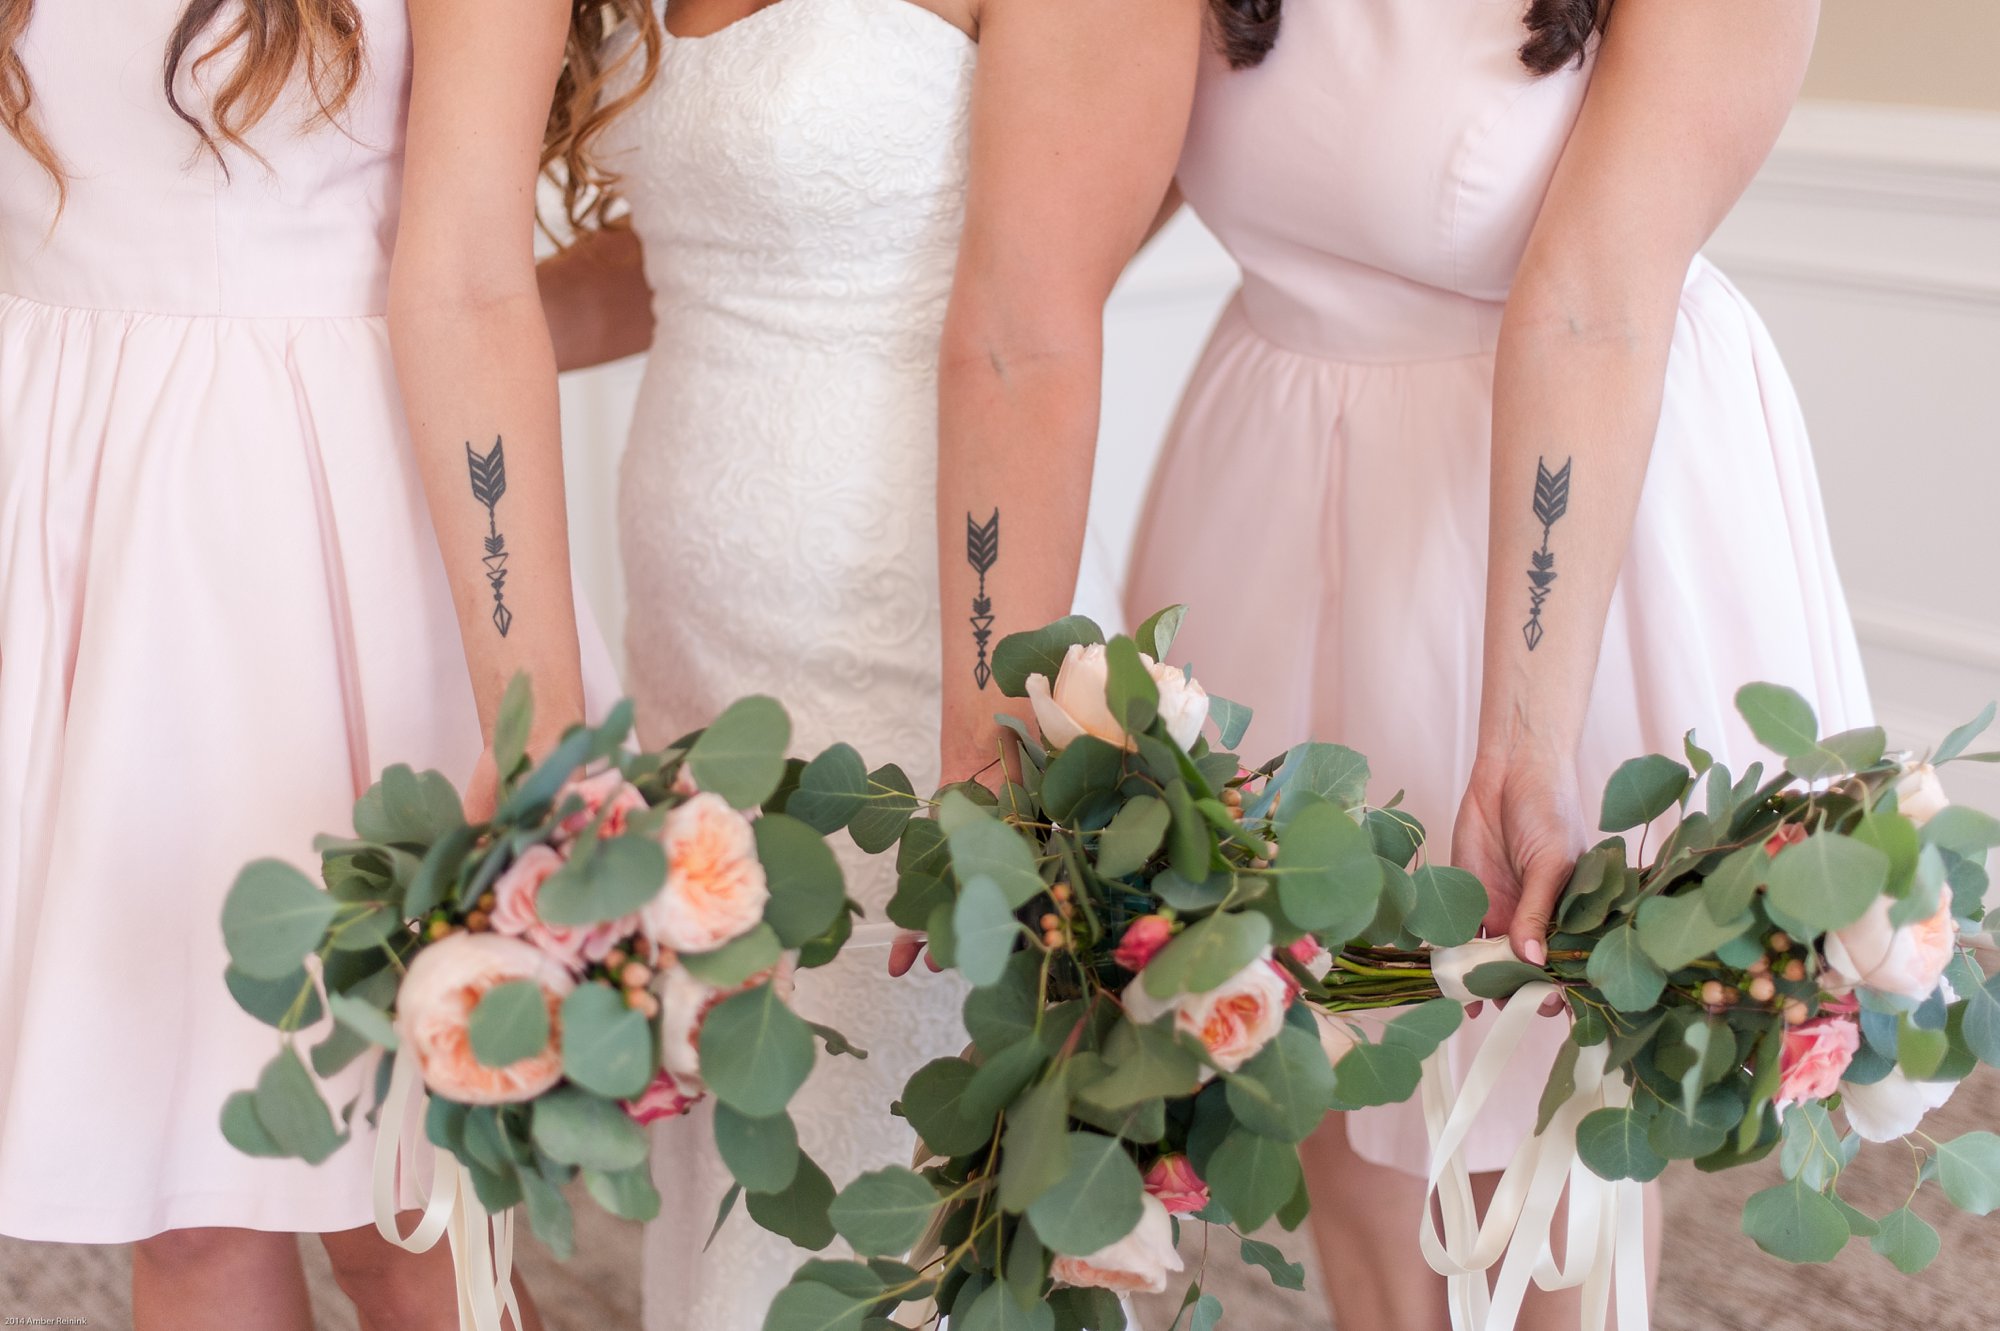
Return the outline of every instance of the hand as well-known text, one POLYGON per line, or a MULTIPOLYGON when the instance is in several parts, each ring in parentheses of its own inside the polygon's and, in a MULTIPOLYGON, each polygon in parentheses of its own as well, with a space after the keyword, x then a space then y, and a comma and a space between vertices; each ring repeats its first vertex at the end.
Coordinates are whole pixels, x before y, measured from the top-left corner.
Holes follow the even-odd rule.
POLYGON ((888 971, 891 977, 900 978, 913 969, 920 954, 932 973, 943 971, 936 958, 927 951, 925 935, 914 931, 905 930, 898 933, 892 944, 888 962, 888 971))
POLYGON ((1547 937, 1557 902, 1587 841, 1573 759, 1526 741, 1499 752, 1482 752, 1478 757, 1453 830, 1453 863, 1478 877, 1490 893, 1486 928, 1506 932, 1519 958, 1537 967, 1547 964, 1547 937))

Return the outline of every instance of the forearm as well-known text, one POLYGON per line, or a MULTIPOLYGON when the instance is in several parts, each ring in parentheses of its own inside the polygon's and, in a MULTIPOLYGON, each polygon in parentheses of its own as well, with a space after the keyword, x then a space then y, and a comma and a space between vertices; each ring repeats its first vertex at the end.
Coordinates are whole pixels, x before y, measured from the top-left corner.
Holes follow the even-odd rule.
POLYGON ((1098 419, 1102 351, 1099 322, 1079 318, 1068 335, 1026 350, 974 333, 949 332, 941 369, 938 516, 943 668, 944 780, 967 779, 994 761, 1000 736, 995 713, 1026 710, 1019 701, 1003 698, 988 676, 993 647, 1007 634, 1039 627, 1070 612, 1081 559, 1098 419))
POLYGON ((554 358, 538 302, 525 279, 518 293, 481 302, 431 299, 423 289, 403 291, 392 303, 391 334, 412 439, 457 615, 483 732, 490 739, 501 695, 516 672, 528 673, 534 687, 537 738, 551 736, 583 716, 580 658, 569 565, 554 358))
POLYGON ((612 225, 579 238, 572 246, 538 264, 537 279, 558 370, 565 371, 586 368, 644 352, 650 347, 653 331, 651 296, 643 268, 643 252, 638 238, 628 225, 612 225))
POLYGON ((1488 572, 1480 749, 1491 753, 1526 744, 1571 758, 1580 736, 1613 589, 1627 549, 1658 423, 1679 283, 1631 296, 1614 282, 1599 286, 1591 280, 1552 280, 1527 272, 1506 315, 1496 361, 1488 572))

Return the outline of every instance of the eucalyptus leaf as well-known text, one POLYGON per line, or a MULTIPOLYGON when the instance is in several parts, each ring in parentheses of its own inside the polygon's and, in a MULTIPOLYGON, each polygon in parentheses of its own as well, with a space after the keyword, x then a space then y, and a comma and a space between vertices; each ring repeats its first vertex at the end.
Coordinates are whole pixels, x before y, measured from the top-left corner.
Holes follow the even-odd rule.
POLYGON ((782 706, 772 698, 752 695, 733 702, 697 738, 687 754, 688 767, 700 789, 720 795, 737 809, 752 809, 762 804, 777 788, 785 772, 785 754, 791 738, 791 724, 782 706))

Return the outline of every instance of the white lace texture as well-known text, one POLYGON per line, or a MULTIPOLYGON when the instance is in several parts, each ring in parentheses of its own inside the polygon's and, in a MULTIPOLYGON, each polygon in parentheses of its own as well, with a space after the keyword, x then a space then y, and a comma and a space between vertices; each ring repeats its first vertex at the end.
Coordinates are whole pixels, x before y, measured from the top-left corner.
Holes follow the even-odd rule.
MULTIPOLYGON (((628 592, 627 666, 645 738, 658 743, 700 725, 736 696, 768 692, 792 712, 795 752, 808 757, 836 739, 853 743, 870 763, 899 762, 922 792, 937 780, 938 616, 935 540, 936 356, 961 226, 973 44, 952 25, 904 0, 781 0, 708 38, 669 40, 659 80, 614 132, 655 299, 656 335, 621 473, 620 524, 628 592)), ((958 987, 925 971, 890 982, 882 930, 866 929, 835 966, 801 975, 799 1007, 869 1050, 866 1062, 825 1057, 792 1109, 804 1147, 839 1186, 865 1170, 909 1162, 913 1137, 888 1108, 915 1067, 963 1047, 958 987)), ((771 1299, 806 1254, 756 1228, 739 1209, 703 1254, 716 1206, 730 1186, 704 1116, 658 1128, 654 1167, 666 1207, 646 1236, 646 1324, 650 1331, 757 1331, 771 1299)), ((850 890, 877 926, 893 884, 892 855, 870 862, 839 837, 850 890)))

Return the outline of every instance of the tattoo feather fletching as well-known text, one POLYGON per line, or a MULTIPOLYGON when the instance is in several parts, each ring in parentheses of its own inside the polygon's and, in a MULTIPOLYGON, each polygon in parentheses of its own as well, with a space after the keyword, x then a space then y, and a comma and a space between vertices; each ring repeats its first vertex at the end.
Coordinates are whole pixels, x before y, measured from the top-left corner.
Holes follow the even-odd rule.
POLYGON ((1537 476, 1534 497, 1534 511, 1536 519, 1544 526, 1546 544, 1546 530, 1565 514, 1568 502, 1572 461, 1567 459, 1560 470, 1552 473, 1547 467, 1545 461, 1538 459, 1537 476))

